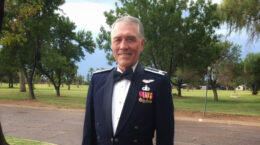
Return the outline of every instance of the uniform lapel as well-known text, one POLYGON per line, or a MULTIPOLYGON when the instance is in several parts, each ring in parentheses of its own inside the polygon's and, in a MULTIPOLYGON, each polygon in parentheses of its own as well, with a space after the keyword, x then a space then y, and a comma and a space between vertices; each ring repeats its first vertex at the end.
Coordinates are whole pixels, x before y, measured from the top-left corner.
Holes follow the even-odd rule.
POLYGON ((105 120, 108 127, 108 132, 109 134, 113 134, 112 121, 112 101, 113 85, 113 72, 117 70, 115 69, 112 71, 111 71, 107 78, 107 79, 104 86, 103 104, 104 110, 105 120))
POLYGON ((134 73, 134 75, 131 82, 130 88, 129 88, 127 96, 125 102, 120 118, 117 128, 115 136, 116 135, 117 135, 124 126, 126 123, 135 105, 136 101, 138 97, 139 89, 141 84, 144 71, 144 70, 141 64, 139 62, 134 73))

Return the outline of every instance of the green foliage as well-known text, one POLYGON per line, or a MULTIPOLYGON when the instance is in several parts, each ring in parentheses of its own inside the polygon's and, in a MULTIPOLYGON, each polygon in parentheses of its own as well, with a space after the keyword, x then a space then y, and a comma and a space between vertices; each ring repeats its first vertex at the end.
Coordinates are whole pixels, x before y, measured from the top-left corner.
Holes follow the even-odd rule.
POLYGON ((75 63, 84 58, 84 50, 89 53, 94 53, 95 44, 93 41, 91 32, 80 31, 76 33, 75 31, 76 25, 67 18, 59 15, 55 12, 59 10, 59 6, 65 2, 64 0, 29 0, 25 1, 13 0, 6 0, 6 16, 4 21, 3 34, 0 41, 6 51, 10 51, 12 57, 17 63, 17 68, 23 71, 30 87, 29 88, 32 99, 35 99, 33 91, 33 85, 34 75, 37 67, 38 71, 48 77, 57 89, 58 91, 60 85, 63 81, 67 83, 71 83, 77 72, 77 67, 75 63))
MULTIPOLYGON (((220 20, 216 12, 217 6, 209 1, 202 0, 192 1, 189 4, 189 0, 175 0, 171 1, 163 0, 158 1, 156 0, 152 1, 146 0, 141 1, 135 0, 120 0, 120 5, 116 3, 116 9, 105 13, 107 25, 111 26, 115 19, 124 15, 131 15, 139 18, 142 22, 144 26, 146 42, 143 52, 141 56, 141 61, 144 65, 153 67, 167 71, 172 81, 172 84, 181 87, 181 84, 188 82, 193 78, 202 78, 206 72, 207 66, 211 65, 214 61, 220 57, 220 54, 216 47, 212 47, 219 41, 219 37, 214 31, 219 28, 220 20), (189 74, 190 78, 181 76, 175 71, 186 72, 190 71, 195 72, 189 74)), ((100 48, 105 50, 108 59, 110 63, 114 60, 113 57, 110 46, 110 32, 105 30, 102 26, 101 31, 97 40, 100 48)))
POLYGON ((12 55, 16 60, 18 68, 24 72, 25 76, 30 87, 29 88, 30 95, 32 99, 35 99, 33 88, 33 83, 32 83, 35 72, 36 67, 41 57, 41 53, 44 49, 43 47, 45 42, 49 40, 51 35, 50 31, 55 19, 57 15, 53 11, 58 10, 58 6, 64 3, 64 0, 29 0, 25 1, 15 0, 6 0, 6 9, 4 22, 3 29, 1 37, 0 42, 3 46, 3 49, 8 49, 8 51, 12 51, 12 55))
POLYGON ((0 52, 0 81, 3 80, 1 81, 7 82, 11 85, 15 82, 17 82, 17 72, 18 68, 14 57, 12 56, 12 52, 11 52, 6 49, 1 49, 0 52))
POLYGON ((239 76, 237 76, 232 72, 235 71, 235 66, 241 62, 241 58, 240 57, 241 55, 240 46, 234 44, 227 41, 223 42, 214 43, 216 44, 212 47, 216 47, 216 51, 217 49, 220 57, 216 59, 214 63, 210 66, 209 79, 209 83, 214 93, 214 100, 217 101, 218 101, 217 87, 219 84, 226 87, 227 88, 229 87, 230 89, 231 83, 239 76))
POLYGON ((251 88, 252 92, 252 94, 257 95, 260 88, 260 57, 260 53, 255 53, 257 54, 251 53, 249 53, 246 57, 244 61, 244 69, 245 75, 247 79, 246 80, 246 84, 251 88))
POLYGON ((77 70, 78 68, 75 63, 81 60, 85 56, 83 50, 84 48, 88 53, 93 53, 95 45, 92 39, 92 34, 89 32, 79 31, 78 33, 74 32, 76 25, 67 18, 62 16, 58 16, 55 21, 55 26, 54 24, 51 30, 51 39, 45 43, 44 51, 42 51, 42 56, 40 61, 37 67, 41 73, 47 77, 51 81, 55 88, 57 92, 57 96, 60 96, 59 89, 64 79, 64 83, 71 84, 76 76, 77 70))
POLYGON ((259 39, 260 33, 260 16, 259 18, 260 5, 259 0, 223 0, 223 1, 219 10, 220 15, 221 15, 223 20, 229 25, 230 32, 234 30, 237 31, 241 31, 244 27, 250 36, 250 40, 259 39))
POLYGON ((221 57, 219 57, 211 67, 212 73, 213 73, 211 79, 219 81, 218 83, 223 84, 221 85, 227 86, 229 87, 233 79, 235 79, 235 73, 232 73, 235 71, 235 67, 238 67, 238 65, 241 61, 241 53, 240 46, 238 45, 234 45, 233 43, 226 41, 224 42, 220 42, 215 44, 215 46, 219 51, 221 57))

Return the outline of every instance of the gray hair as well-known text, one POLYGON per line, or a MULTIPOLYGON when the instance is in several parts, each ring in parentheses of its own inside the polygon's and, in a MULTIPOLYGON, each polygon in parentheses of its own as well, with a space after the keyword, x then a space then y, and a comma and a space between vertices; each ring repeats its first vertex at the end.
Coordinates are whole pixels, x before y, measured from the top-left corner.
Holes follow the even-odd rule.
POLYGON ((112 33, 116 24, 120 22, 132 23, 137 24, 138 28, 138 34, 140 38, 144 38, 144 30, 143 25, 139 19, 135 17, 131 16, 127 15, 129 16, 124 16, 117 19, 116 20, 112 25, 111 32, 111 36, 112 38, 112 33))

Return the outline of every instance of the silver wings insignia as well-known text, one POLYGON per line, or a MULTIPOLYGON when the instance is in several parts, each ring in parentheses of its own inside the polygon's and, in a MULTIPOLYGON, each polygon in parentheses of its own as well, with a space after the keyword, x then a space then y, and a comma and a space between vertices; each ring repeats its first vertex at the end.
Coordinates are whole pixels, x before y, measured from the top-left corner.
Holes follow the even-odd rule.
POLYGON ((155 81, 151 79, 149 80, 143 79, 145 80, 141 80, 145 83, 147 84, 153 82, 155 81))

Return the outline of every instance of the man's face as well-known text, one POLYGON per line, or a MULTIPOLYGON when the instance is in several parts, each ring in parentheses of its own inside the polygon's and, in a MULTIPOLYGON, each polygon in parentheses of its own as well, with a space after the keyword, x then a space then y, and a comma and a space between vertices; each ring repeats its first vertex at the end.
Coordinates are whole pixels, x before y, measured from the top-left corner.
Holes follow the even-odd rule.
POLYGON ((138 34, 138 28, 137 24, 131 23, 122 22, 118 22, 115 26, 113 31, 112 34, 112 45, 113 55, 117 63, 119 68, 123 71, 124 71, 129 68, 136 64, 142 51, 143 51, 144 43, 145 42, 144 38, 141 39, 138 34))

